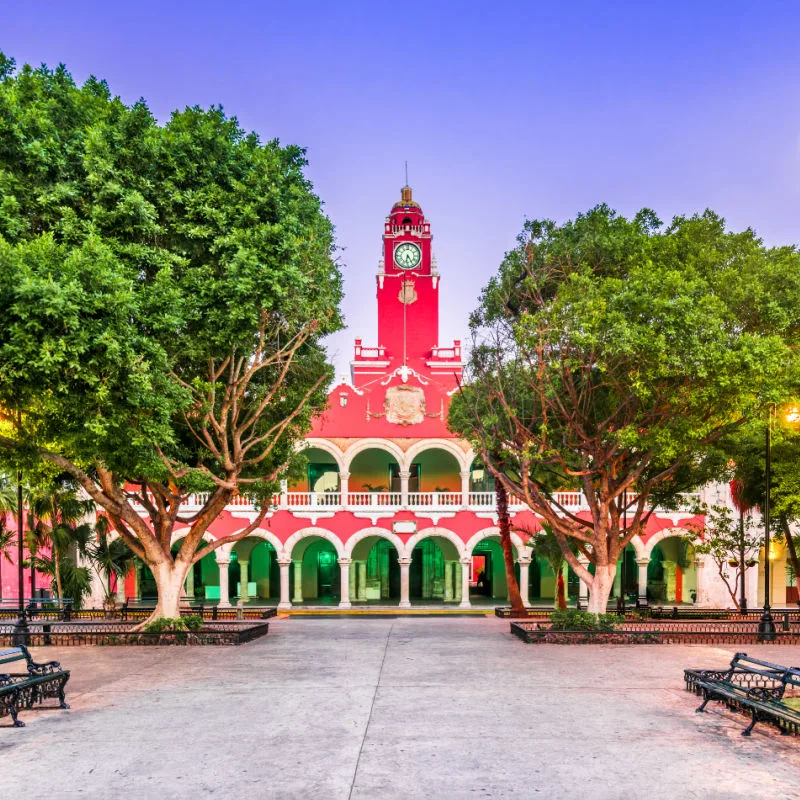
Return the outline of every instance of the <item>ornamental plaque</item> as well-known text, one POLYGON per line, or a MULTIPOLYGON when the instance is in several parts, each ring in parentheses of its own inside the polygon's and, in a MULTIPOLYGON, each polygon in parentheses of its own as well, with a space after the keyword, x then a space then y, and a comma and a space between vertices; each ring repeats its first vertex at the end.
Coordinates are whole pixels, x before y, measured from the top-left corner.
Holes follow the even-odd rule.
POLYGON ((425 414, 425 396, 423 390, 419 387, 404 386, 391 387, 387 390, 385 398, 385 409, 387 422, 404 425, 418 424, 423 421, 425 414))
POLYGON ((405 305, 410 305, 417 301, 418 297, 415 289, 415 285, 413 281, 407 280, 402 282, 402 287, 398 296, 398 300, 405 305))

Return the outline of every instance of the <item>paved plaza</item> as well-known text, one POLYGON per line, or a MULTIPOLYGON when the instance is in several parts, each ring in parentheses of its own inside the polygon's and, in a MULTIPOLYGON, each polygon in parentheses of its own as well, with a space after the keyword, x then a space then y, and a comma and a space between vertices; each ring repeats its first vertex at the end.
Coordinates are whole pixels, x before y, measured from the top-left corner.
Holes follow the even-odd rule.
MULTIPOLYGON (((711 667, 729 662, 733 650, 707 646, 532 646, 510 637, 508 623, 493 618, 297 619, 275 620, 267 638, 236 648, 55 648, 35 650, 36 659, 56 658, 73 671, 67 694, 72 710, 27 712, 25 729, 0 728, 0 798, 56 800, 63 798, 323 798, 585 798, 800 798, 800 737, 784 737, 760 725, 749 740, 740 736, 746 720, 714 705, 706 715, 695 715, 696 698, 683 691, 683 666, 711 667)), ((750 647, 751 653, 783 663, 800 663, 800 648, 750 647)))

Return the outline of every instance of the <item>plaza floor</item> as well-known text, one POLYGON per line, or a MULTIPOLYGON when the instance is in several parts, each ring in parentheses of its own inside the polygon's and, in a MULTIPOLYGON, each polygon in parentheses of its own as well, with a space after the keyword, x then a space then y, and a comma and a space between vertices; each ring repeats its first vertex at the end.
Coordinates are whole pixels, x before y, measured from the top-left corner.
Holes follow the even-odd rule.
MULTIPOLYGON (((784 737, 760 725, 749 740, 739 736, 747 721, 715 705, 708 714, 694 715, 697 699, 683 690, 683 666, 710 667, 729 662, 732 650, 706 646, 529 646, 510 636, 508 623, 494 618, 297 618, 275 620, 267 637, 238 648, 40 648, 33 653, 38 660, 57 658, 73 672, 67 691, 72 710, 27 712, 25 729, 0 728, 0 798, 219 798, 252 799, 535 798, 800 798, 800 737, 784 737)), ((750 647, 749 651, 780 663, 800 663, 800 648, 750 647)))

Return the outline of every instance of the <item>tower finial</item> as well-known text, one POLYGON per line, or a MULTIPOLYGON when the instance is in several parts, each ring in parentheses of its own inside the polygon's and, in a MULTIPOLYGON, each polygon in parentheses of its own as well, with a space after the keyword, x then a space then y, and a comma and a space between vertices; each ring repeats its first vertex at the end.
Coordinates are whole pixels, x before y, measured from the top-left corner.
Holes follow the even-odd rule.
POLYGON ((409 186, 408 175, 408 164, 407 159, 404 163, 405 167, 405 186, 409 186))

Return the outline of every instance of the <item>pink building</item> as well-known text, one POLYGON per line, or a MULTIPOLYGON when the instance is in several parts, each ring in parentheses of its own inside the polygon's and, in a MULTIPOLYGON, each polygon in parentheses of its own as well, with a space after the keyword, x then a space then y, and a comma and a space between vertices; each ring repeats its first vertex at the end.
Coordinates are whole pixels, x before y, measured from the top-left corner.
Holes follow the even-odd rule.
MULTIPOLYGON (((462 350, 459 340, 445 346, 439 339, 438 311, 448 274, 441 276, 432 249, 432 226, 406 186, 382 225, 383 254, 375 278, 378 318, 378 341, 369 347, 356 338, 350 378, 331 389, 328 409, 318 417, 305 443, 309 466, 304 481, 284 488, 261 528, 248 538, 206 557, 187 579, 186 591, 227 605, 234 598, 288 608, 298 604, 373 604, 401 606, 438 603, 467 607, 476 603, 494 604, 506 601, 507 589, 496 520, 493 483, 466 442, 455 437, 447 428, 447 409, 462 373, 462 350), (482 572, 482 592, 476 586, 482 572)), ((664 602, 692 602, 704 593, 694 559, 680 536, 693 515, 687 511, 652 515, 645 540, 636 540, 622 559, 616 591, 664 602)), ((548 602, 554 595, 556 578, 545 563, 532 557, 523 534, 513 534, 519 580, 525 602, 548 602)), ((219 537, 243 528, 257 513, 243 498, 212 525, 211 534, 219 537)), ((155 587, 145 569, 126 580, 125 595, 154 596, 155 587)), ((519 503, 512 505, 514 527, 535 533, 538 518, 519 503)), ((580 492, 564 492, 560 501, 579 513, 586 505, 580 492)), ((566 573, 569 592, 574 596, 583 590, 570 570, 566 573)))

